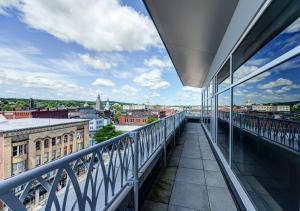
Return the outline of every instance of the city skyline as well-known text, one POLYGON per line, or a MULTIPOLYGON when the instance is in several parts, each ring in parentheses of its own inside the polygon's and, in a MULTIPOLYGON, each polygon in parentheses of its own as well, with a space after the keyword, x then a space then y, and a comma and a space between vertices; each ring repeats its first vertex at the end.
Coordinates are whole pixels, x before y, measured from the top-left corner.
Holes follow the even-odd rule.
POLYGON ((138 1, 130 1, 104 0, 93 4, 93 6, 85 1, 79 0, 75 3, 71 1, 56 1, 52 3, 40 1, 5 1, 0 3, 0 24, 4 26, 0 33, 0 73, 2 77, 0 81, 1 97, 48 99, 63 100, 82 100, 93 101, 99 92, 105 100, 108 96, 111 100, 132 103, 144 103, 149 100, 151 104, 186 105, 200 105, 200 89, 182 86, 170 59, 154 26, 142 2, 138 1), (86 16, 80 18, 84 10, 86 16))

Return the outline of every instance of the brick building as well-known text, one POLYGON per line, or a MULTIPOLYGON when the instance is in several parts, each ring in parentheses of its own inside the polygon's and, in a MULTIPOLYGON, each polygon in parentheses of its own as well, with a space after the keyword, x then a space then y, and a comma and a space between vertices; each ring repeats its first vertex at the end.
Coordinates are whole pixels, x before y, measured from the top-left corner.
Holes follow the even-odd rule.
POLYGON ((141 115, 143 116, 135 115, 121 115, 118 119, 119 124, 122 125, 143 125, 147 124, 148 117, 150 117, 150 115, 141 115))

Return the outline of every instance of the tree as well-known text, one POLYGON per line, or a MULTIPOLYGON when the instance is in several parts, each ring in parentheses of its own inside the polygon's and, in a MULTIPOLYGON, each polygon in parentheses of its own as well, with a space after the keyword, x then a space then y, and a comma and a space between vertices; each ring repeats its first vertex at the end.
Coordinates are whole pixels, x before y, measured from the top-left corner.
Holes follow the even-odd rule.
POLYGON ((113 119, 114 122, 118 122, 119 117, 121 116, 121 112, 116 112, 118 113, 114 114, 113 119))
POLYGON ((110 125, 104 126, 97 131, 94 135, 95 142, 98 143, 105 141, 122 134, 122 131, 117 131, 113 125, 112 124, 108 124, 110 125))
POLYGON ((122 106, 118 103, 116 103, 112 105, 111 108, 112 109, 117 111, 120 112, 122 111, 122 106))
POLYGON ((149 118, 148 116, 147 124, 151 123, 157 120, 157 118, 150 116, 149 118))

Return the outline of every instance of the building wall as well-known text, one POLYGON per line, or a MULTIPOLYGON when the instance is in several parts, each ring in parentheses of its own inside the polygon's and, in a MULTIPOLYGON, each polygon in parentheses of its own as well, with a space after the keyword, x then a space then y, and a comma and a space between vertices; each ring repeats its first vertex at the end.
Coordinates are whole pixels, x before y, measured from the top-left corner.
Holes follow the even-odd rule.
POLYGON ((32 111, 3 111, 1 112, 0 110, 0 114, 2 114, 5 118, 9 120, 10 119, 15 119, 30 118, 32 117, 32 111))
MULTIPOLYGON (((26 164, 26 170, 31 169, 37 167, 36 158, 39 157, 40 159, 40 166, 46 163, 77 151, 83 148, 87 148, 89 145, 88 137, 89 133, 89 129, 88 122, 85 122, 81 124, 67 124, 60 127, 49 127, 41 128, 37 130, 26 130, 20 131, 13 133, 8 133, 4 135, 3 141, 0 140, 3 145, 3 173, 2 178, 5 179, 11 177, 13 168, 13 163, 19 163, 25 160, 26 164), (13 147, 19 146, 25 144, 27 153, 22 155, 13 156, 13 147), (17 141, 13 140, 25 134, 27 134, 23 140, 17 141), (36 144, 38 141, 40 144, 40 148, 38 151, 36 148, 36 144), (52 140, 55 141, 55 145, 52 146, 52 140), (45 146, 48 139, 48 147, 45 146), (66 136, 66 144, 64 140, 66 136), (49 157, 47 162, 46 157, 49 157), (73 141, 71 140, 73 135, 73 141)), ((1 151, 1 145, 0 148, 1 151)))
POLYGON ((141 117, 127 116, 123 115, 121 116, 120 116, 118 120, 120 125, 143 125, 147 124, 148 117, 141 117))
POLYGON ((56 110, 52 111, 33 111, 32 114, 32 118, 58 118, 65 119, 63 118, 67 119, 68 117, 68 110, 56 110))

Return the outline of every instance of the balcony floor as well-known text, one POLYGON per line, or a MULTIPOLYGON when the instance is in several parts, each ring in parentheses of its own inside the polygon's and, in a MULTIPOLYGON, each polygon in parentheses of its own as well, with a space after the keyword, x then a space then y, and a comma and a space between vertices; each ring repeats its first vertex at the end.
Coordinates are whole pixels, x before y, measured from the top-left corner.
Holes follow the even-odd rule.
POLYGON ((199 123, 187 123, 184 131, 181 136, 177 141, 176 146, 168 157, 167 167, 162 169, 145 202, 142 207, 142 211, 176 211, 187 210, 220 211, 232 211, 237 210, 236 206, 229 191, 227 186, 204 132, 199 123))

